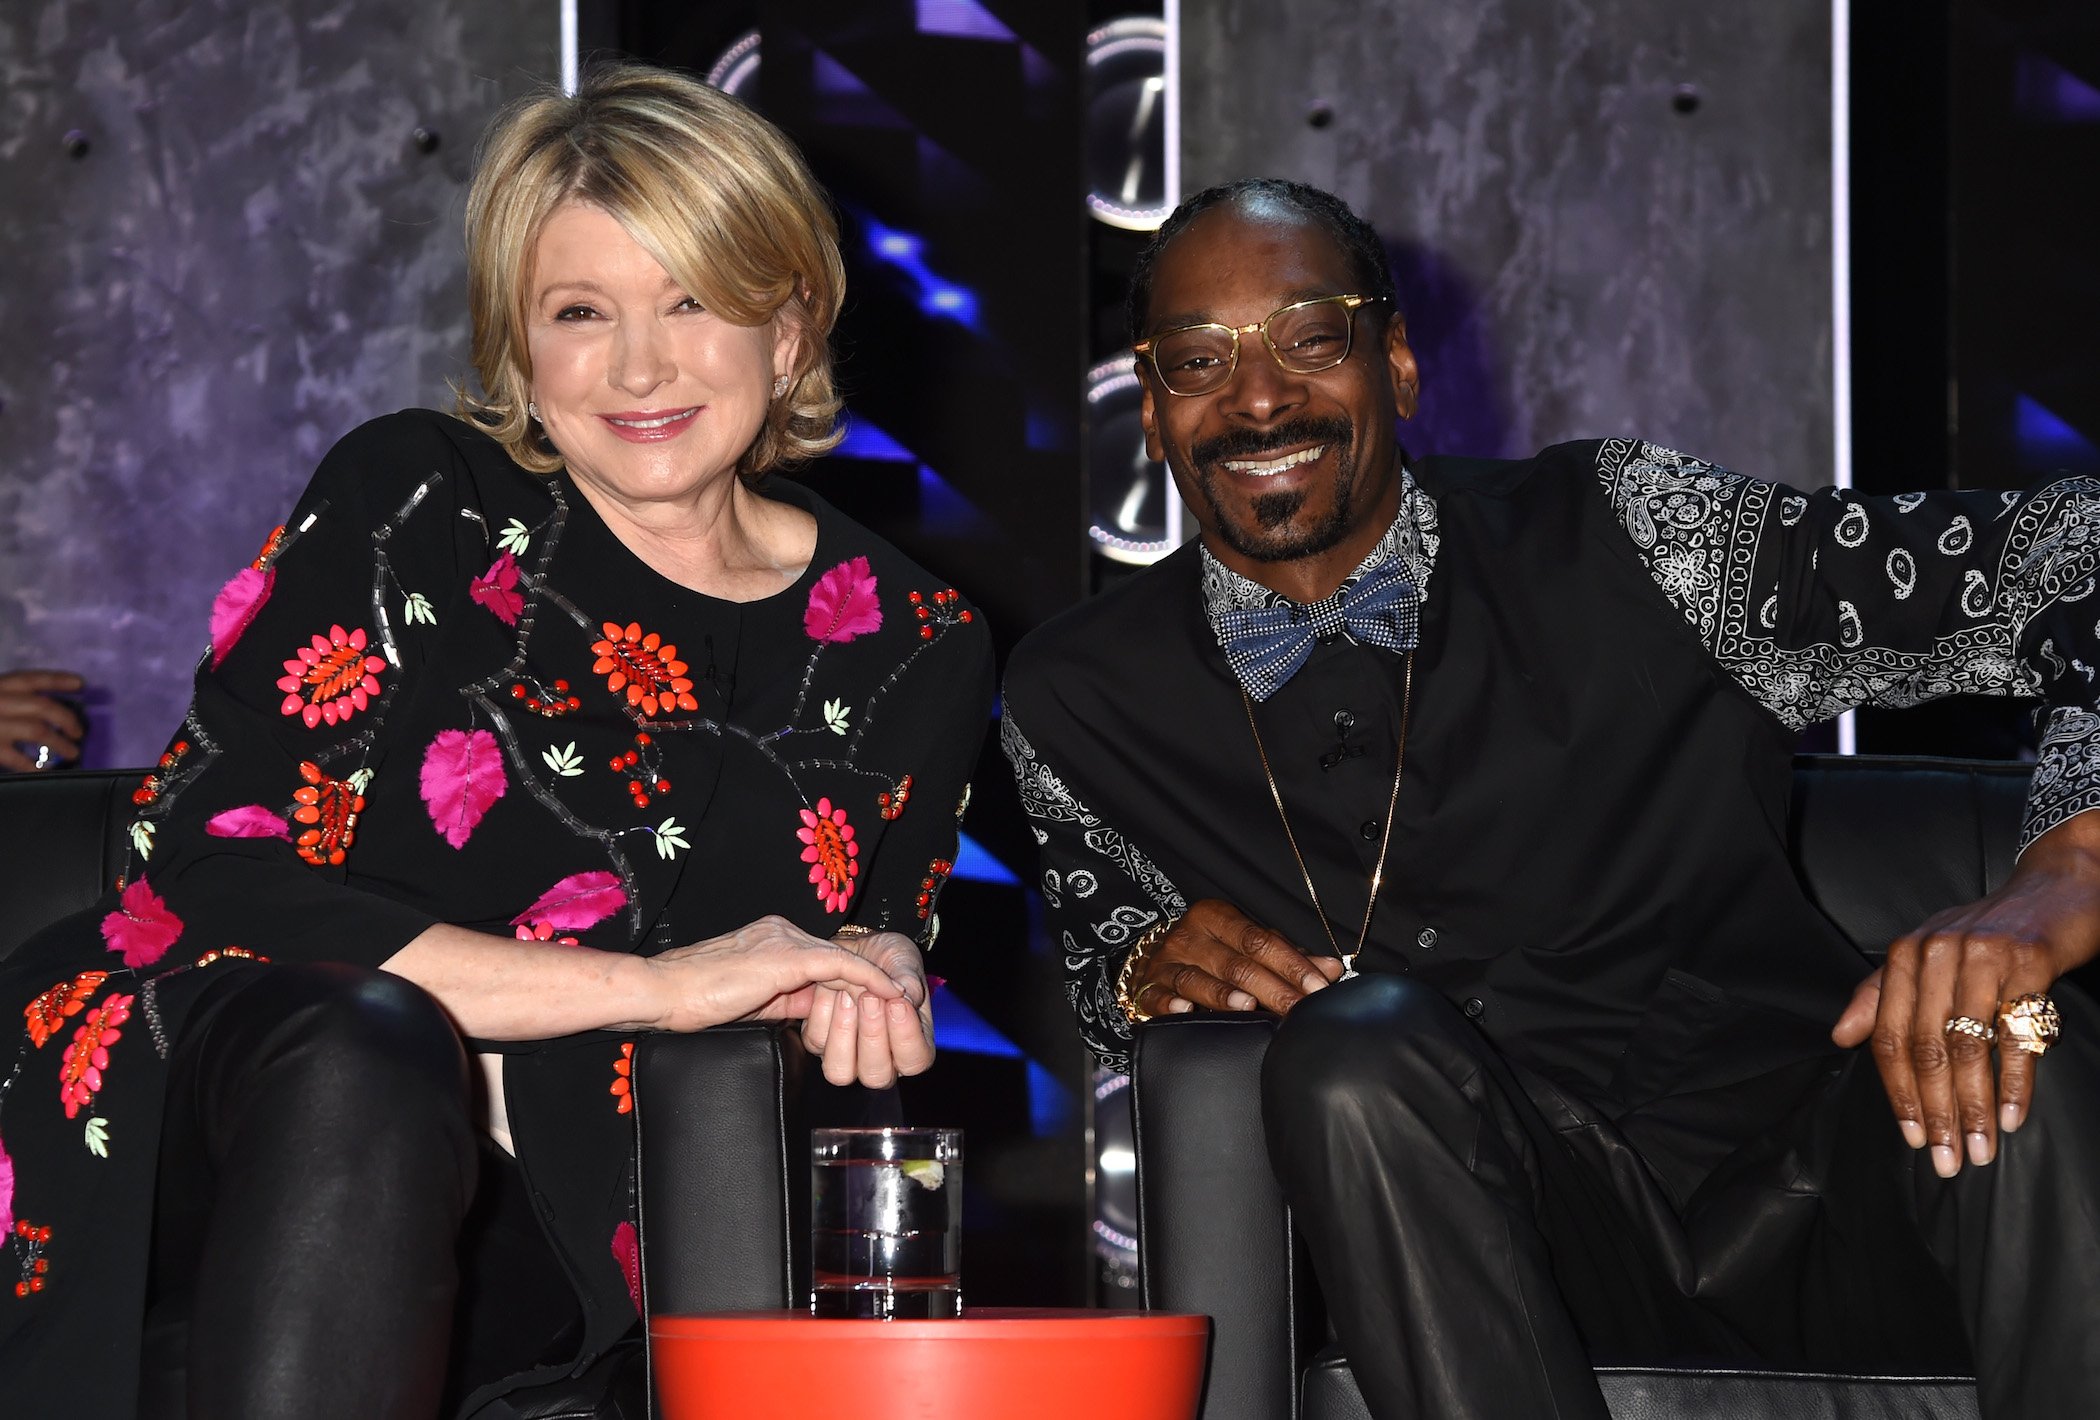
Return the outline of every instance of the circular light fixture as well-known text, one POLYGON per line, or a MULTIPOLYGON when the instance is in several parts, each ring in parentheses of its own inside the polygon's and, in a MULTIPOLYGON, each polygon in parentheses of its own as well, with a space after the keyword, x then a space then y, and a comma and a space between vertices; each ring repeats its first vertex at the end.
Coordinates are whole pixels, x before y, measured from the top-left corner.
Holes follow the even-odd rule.
POLYGON ((761 65, 761 36, 759 30, 753 29, 740 36, 717 58, 704 77, 707 84, 733 96, 744 96, 756 81, 761 65))
POLYGON ((1130 1112, 1128 1075, 1097 1069, 1093 1086, 1094 1214, 1091 1224, 1094 1252, 1101 1267, 1101 1278, 1110 1288, 1135 1291, 1138 1259, 1137 1234, 1138 1223, 1135 1141, 1130 1112))
POLYGON ((1088 209, 1096 218, 1112 226, 1135 231, 1155 231, 1174 205, 1166 189, 1166 61, 1168 33, 1164 20, 1156 17, 1127 17, 1108 22, 1088 33, 1084 66, 1084 127, 1088 209))
POLYGON ((1141 421, 1141 386, 1129 355, 1103 362, 1088 372, 1085 399, 1084 434, 1086 444, 1088 535, 1098 553, 1112 560, 1135 565, 1150 564, 1174 549, 1167 530, 1167 500, 1174 495, 1165 467, 1147 455, 1141 421))

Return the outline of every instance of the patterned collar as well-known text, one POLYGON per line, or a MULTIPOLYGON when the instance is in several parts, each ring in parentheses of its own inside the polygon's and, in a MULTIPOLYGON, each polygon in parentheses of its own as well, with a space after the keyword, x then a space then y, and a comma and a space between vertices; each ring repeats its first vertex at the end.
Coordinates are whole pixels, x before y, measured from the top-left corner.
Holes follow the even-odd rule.
MULTIPOLYGON (((1400 505, 1395 520, 1380 540, 1343 582, 1343 588, 1352 584, 1370 570, 1393 558, 1400 558, 1409 578, 1425 598, 1439 543, 1436 503, 1404 469, 1400 505)), ((1288 598, 1223 565, 1205 548, 1199 546, 1202 597, 1208 621, 1222 648, 1225 640, 1221 622, 1226 613, 1236 610, 1289 604, 1288 598)))

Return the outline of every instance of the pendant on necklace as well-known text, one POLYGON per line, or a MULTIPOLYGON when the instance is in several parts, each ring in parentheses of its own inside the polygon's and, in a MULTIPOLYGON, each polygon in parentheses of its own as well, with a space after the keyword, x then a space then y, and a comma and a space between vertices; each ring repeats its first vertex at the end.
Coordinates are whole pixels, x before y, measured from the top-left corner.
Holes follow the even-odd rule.
POLYGON ((1351 953, 1341 959, 1345 969, 1338 981, 1347 981, 1356 978, 1359 974, 1355 969, 1353 965, 1355 954, 1351 953))

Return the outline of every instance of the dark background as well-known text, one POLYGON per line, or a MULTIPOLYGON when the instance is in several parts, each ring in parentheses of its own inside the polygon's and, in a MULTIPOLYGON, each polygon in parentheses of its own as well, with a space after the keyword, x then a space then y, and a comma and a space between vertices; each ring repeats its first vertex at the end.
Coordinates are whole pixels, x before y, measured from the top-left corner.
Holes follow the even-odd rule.
MULTIPOLYGON (((501 101, 560 73, 553 0, 344 0, 332 5, 215 0, 15 0, 0 13, 0 664, 71 664, 94 682, 91 763, 149 762, 179 715, 213 591, 250 556, 332 439, 367 417, 411 403, 443 407, 467 360, 459 223, 475 134, 501 101)), ((1805 487, 1831 480, 1830 0, 1686 6, 1675 0, 1183 0, 1181 187, 1270 172, 1330 186, 1376 221, 1392 252, 1426 387, 1410 450, 1515 455, 1566 437, 1633 433, 1805 487)), ((1082 0, 582 0, 582 48, 707 70, 746 34, 759 37, 743 94, 798 139, 839 205, 850 279, 839 336, 852 436, 806 478, 985 606, 1002 652, 1030 627, 1119 574, 1088 537, 1135 475, 1127 399, 1086 400, 1087 371, 1122 360, 1121 285, 1143 236, 1091 218, 1081 196, 1128 118, 1087 85, 1087 34, 1147 7, 1082 0)), ((2015 486, 2054 468, 2100 473, 2100 281, 2088 208, 2100 168, 2100 9, 2086 0, 1853 0, 1851 11, 1854 466, 1861 489, 2015 486)), ((1089 1241, 1090 1185, 1114 1198, 1127 1176, 1091 1173, 1090 1118, 1112 1131, 1118 1096, 1081 1058, 1031 891, 1033 848, 995 749, 988 746, 937 953, 942 1061, 904 1091, 908 1116, 970 1130, 967 1286, 972 1302, 1060 1304, 1099 1294, 1116 1266, 1089 1241)), ((2032 731, 2021 706, 1963 702, 1859 720, 1861 749, 2020 756, 2032 731)))

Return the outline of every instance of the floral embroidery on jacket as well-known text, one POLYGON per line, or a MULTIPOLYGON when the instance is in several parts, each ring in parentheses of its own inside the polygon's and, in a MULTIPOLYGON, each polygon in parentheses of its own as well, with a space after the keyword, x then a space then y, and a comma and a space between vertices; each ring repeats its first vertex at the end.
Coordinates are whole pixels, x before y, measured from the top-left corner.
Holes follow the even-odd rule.
POLYGON ((814 812, 805 808, 798 812, 803 825, 796 835, 805 846, 800 858, 810 865, 808 881, 815 886, 816 895, 828 912, 843 912, 854 894, 858 872, 859 845, 853 841, 855 832, 844 808, 834 808, 828 797, 820 799, 814 812))
POLYGON ((893 821, 902 816, 909 802, 914 777, 906 773, 893 790, 886 790, 878 794, 877 799, 880 817, 885 821, 893 821))
POLYGON ((326 638, 316 635, 282 666, 287 673, 275 683, 288 694, 280 707, 282 715, 299 715, 309 730, 324 722, 333 727, 366 708, 380 690, 376 676, 386 668, 383 658, 366 654, 368 639, 363 627, 349 632, 339 625, 332 625, 326 638))
POLYGON ((21 1245, 22 1256, 20 1278, 13 1289, 17 1297, 24 1297, 44 1291, 49 1264, 43 1254, 52 1237, 52 1230, 48 1225, 37 1226, 24 1218, 13 1223, 12 1232, 21 1245))
POLYGON ((616 1225, 611 1241, 611 1251, 627 1284, 628 1290, 638 1316, 642 1310, 639 1259, 638 1234, 633 1223, 624 1219, 616 1225))
POLYGON ((662 774, 663 754, 648 732, 638 732, 634 737, 635 747, 610 758, 609 763, 612 772, 625 776, 625 787, 637 809, 646 809, 651 801, 651 793, 659 795, 670 793, 672 782, 662 774))
POLYGON ((300 776, 306 781, 292 796, 298 806, 292 813, 293 820, 304 827, 294 842, 300 857, 314 866, 340 866, 345 860, 347 850, 354 845, 356 824, 367 802, 348 782, 329 777, 311 761, 299 764, 300 776))
POLYGON ((613 1062, 614 1079, 611 1084, 609 1092, 616 1100, 616 1113, 624 1115, 632 1111, 633 1105, 631 1089, 632 1060, 634 1049, 634 1041, 621 1043, 619 1058, 613 1062))
POLYGON ((34 1046, 40 1049, 67 1019, 80 1013, 88 1000, 107 980, 109 973, 96 970, 81 971, 69 982, 59 982, 41 993, 24 1008, 28 1033, 34 1046))
POLYGON ((96 1093, 101 1090, 110 1061, 109 1048, 122 1037, 120 1027, 128 1021, 134 997, 130 995, 112 995, 100 1006, 90 1011, 65 1050, 60 1071, 60 1096, 67 1119, 74 1119, 81 1108, 92 1104, 96 1093))
POLYGON ((137 968, 149 966, 158 961, 182 934, 183 923, 141 875, 122 890, 119 909, 106 915, 101 924, 102 935, 109 950, 120 953, 126 966, 137 968))
POLYGON ((813 586, 804 614, 805 633, 820 643, 841 643, 880 629, 883 615, 877 598, 877 582, 866 556, 857 556, 830 569, 813 586))
POLYGON ((511 920, 522 938, 530 934, 544 940, 554 931, 571 931, 588 929, 616 913, 628 903, 627 895, 617 875, 608 871, 597 870, 572 874, 558 881, 529 907, 511 920))
POLYGON ((250 566, 236 573, 215 596, 210 617, 210 637, 213 653, 212 667, 217 669, 265 605, 274 587, 276 574, 272 564, 284 541, 286 530, 281 524, 275 528, 250 566))
POLYGON ((915 905, 918 918, 923 921, 928 918, 942 885, 953 871, 954 865, 951 859, 937 858, 930 863, 927 875, 922 878, 915 905))
POLYGON ((608 621, 602 625, 604 636, 590 647, 597 657, 592 673, 605 675, 608 691, 625 694, 626 703, 648 717, 657 717, 660 709, 698 710, 698 702, 691 693, 694 682, 687 677, 688 665, 677 658, 677 646, 663 642, 656 632, 644 634, 638 622, 622 626, 608 621))
POLYGON ((515 557, 510 551, 504 551, 482 576, 472 579, 469 585, 470 599, 487 610, 507 626, 515 626, 524 607, 524 596, 516 590, 521 577, 515 557))
POLYGON ((291 841, 290 825, 282 816, 260 804, 249 804, 224 810, 210 818, 205 825, 205 832, 210 836, 224 838, 275 838, 291 841))
POLYGON ((159 799, 170 775, 190 747, 187 740, 178 737, 161 757, 154 771, 149 771, 133 791, 131 797, 133 804, 142 808, 149 807, 159 799))
POLYGON ((959 624, 970 624, 975 616, 970 609, 961 606, 960 594, 953 587, 934 592, 930 605, 922 594, 916 591, 910 592, 908 598, 913 607, 915 617, 921 624, 919 633, 922 640, 934 640, 937 628, 944 628, 959 624))
POLYGON ((471 730, 448 729, 440 731, 427 746, 420 774, 420 789, 434 826, 452 848, 462 848, 489 809, 508 790, 501 749, 492 733, 479 728, 471 730))
POLYGON ((5 1147, 4 1139, 0 1139, 0 1233, 11 1232, 15 1225, 13 1206, 15 1172, 12 1159, 5 1147))

